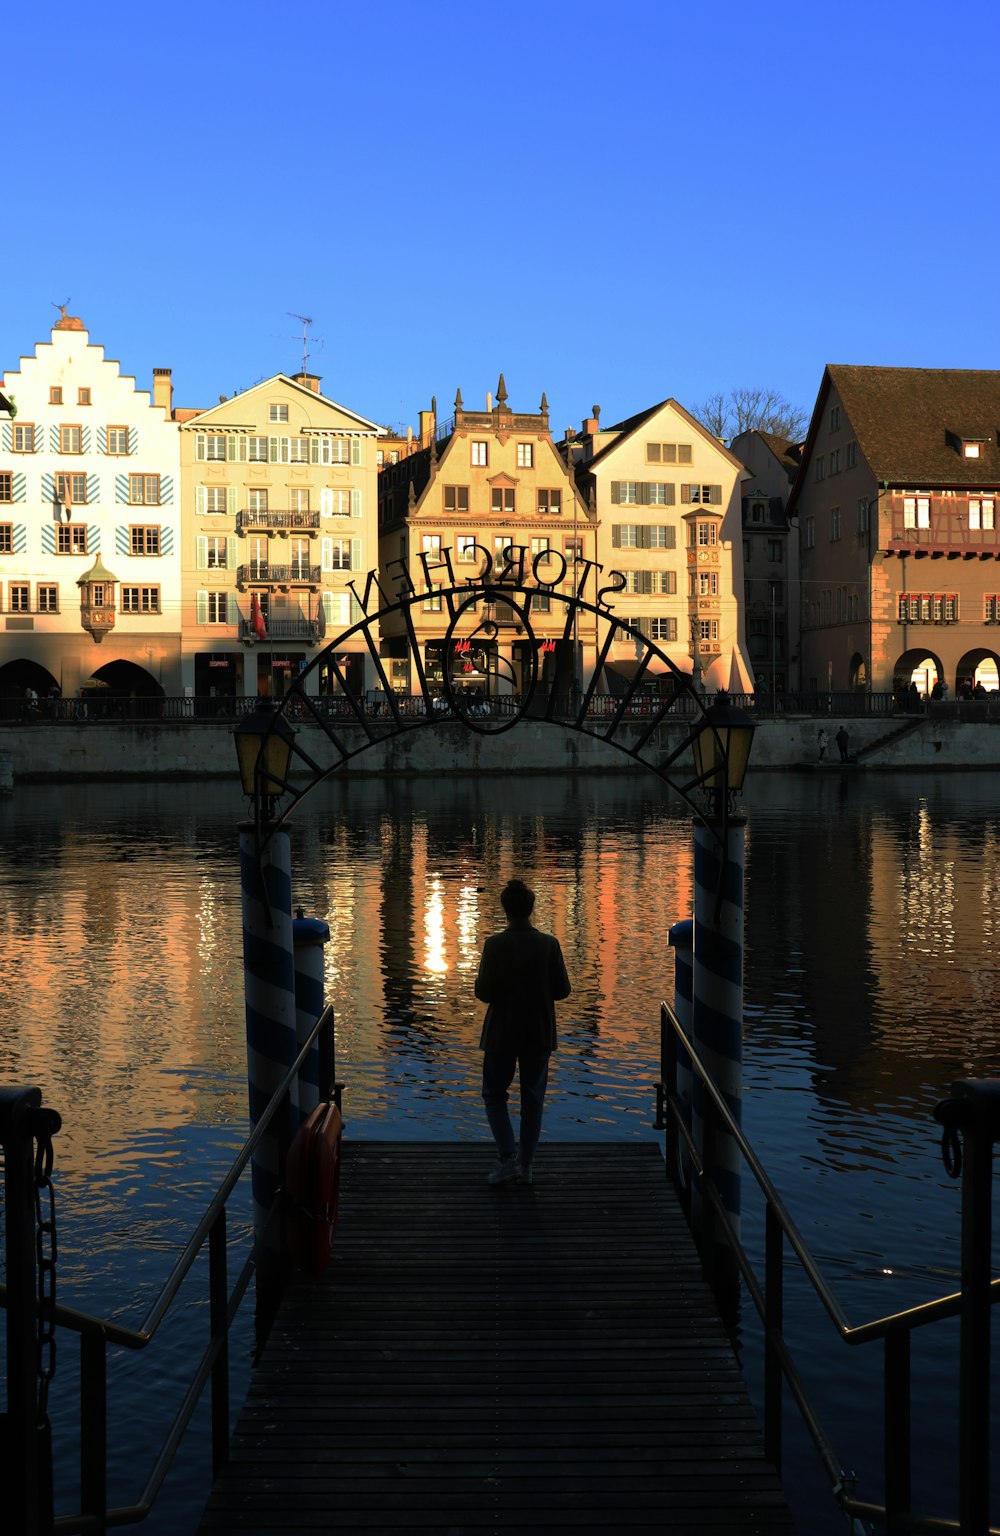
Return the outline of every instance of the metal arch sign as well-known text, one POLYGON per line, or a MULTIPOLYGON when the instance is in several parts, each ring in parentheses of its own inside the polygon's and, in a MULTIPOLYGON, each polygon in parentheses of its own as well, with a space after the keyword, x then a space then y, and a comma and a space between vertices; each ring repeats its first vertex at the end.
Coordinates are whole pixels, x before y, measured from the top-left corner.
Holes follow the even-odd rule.
POLYGON ((701 781, 680 761, 706 722, 706 704, 691 680, 657 644, 617 614, 604 598, 625 589, 625 574, 612 570, 592 602, 581 595, 594 562, 581 561, 574 591, 559 590, 568 568, 565 557, 552 550, 563 571, 547 580, 539 579, 540 555, 527 566, 527 550, 506 549, 500 570, 494 571, 491 553, 478 545, 484 559, 478 575, 456 581, 448 549, 435 552, 439 558, 431 565, 427 551, 421 557, 426 585, 418 589, 404 560, 390 562, 384 572, 368 571, 362 593, 348 582, 363 616, 331 639, 292 681, 273 718, 315 727, 334 750, 328 762, 293 740, 288 774, 280 789, 290 800, 269 823, 263 820, 264 794, 254 796, 259 848, 317 784, 371 746, 408 731, 455 721, 481 736, 505 733, 523 720, 557 725, 602 740, 649 769, 680 795, 701 820, 704 812, 689 796, 701 781), (494 696, 484 711, 481 700, 455 684, 454 659, 486 653, 488 666, 499 631, 494 612, 502 603, 520 631, 522 670, 519 692, 494 696), (606 627, 587 688, 541 689, 539 657, 574 641, 580 616, 592 618, 606 627), (395 616, 401 621, 417 683, 411 698, 403 700, 393 692, 377 640, 381 623, 395 616), (443 693, 430 687, 412 615, 431 595, 447 609, 447 625, 435 642, 442 646, 443 693), (360 636, 383 691, 380 714, 370 711, 364 694, 350 685, 344 644, 360 636), (616 640, 634 646, 635 670, 620 693, 612 694, 609 709, 594 713, 616 640), (561 633, 537 636, 532 620, 533 600, 540 597, 565 610, 561 633), (673 751, 663 755, 656 732, 668 715, 694 727, 673 751), (643 713, 637 718, 633 705, 655 662, 657 676, 670 682, 665 694, 643 701, 643 713), (319 697, 306 692, 311 674, 322 666, 335 678, 341 693, 319 697), (452 584, 433 586, 430 570, 446 569, 452 584), (344 724, 359 728, 347 739, 344 724), (387 590, 390 582, 398 582, 403 590, 387 590))

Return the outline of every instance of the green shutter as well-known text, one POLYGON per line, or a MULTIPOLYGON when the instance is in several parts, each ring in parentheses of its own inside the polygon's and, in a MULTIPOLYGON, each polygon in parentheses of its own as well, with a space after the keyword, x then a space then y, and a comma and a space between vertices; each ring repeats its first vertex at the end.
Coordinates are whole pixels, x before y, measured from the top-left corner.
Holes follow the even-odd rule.
POLYGON ((675 504, 675 487, 673 483, 665 483, 665 504, 671 506, 675 504))
POLYGON ((691 486, 687 483, 681 483, 681 504, 691 504, 691 486))
POLYGON ((324 571, 332 571, 332 554, 333 540, 329 537, 325 537, 321 539, 321 566, 324 571))
POLYGON ((362 491, 352 489, 350 493, 350 516, 358 518, 362 518, 362 491))
POLYGON ((612 505, 616 505, 621 504, 621 482, 611 481, 611 501, 612 505))
POLYGON ((637 504, 642 505, 650 505, 650 487, 648 482, 641 481, 637 483, 637 504))
POLYGON ((362 463, 362 444, 360 438, 355 437, 351 439, 351 464, 359 467, 362 463))
POLYGON ((317 464, 320 462, 319 453, 320 440, 314 437, 310 439, 309 447, 310 463, 317 464))
POLYGON ((203 432, 196 435, 196 460, 203 461, 206 459, 206 436, 203 432))
POLYGON ((721 505, 722 501, 722 489, 721 485, 712 485, 710 488, 710 495, 709 499, 711 504, 721 505))
POLYGON ((235 571, 238 564, 238 541, 236 537, 231 535, 226 537, 226 548, 227 568, 231 571, 235 571))
POLYGON ((274 463, 278 462, 279 448, 279 439, 275 436, 268 438, 268 458, 269 462, 274 463))
POLYGON ((207 536, 201 535, 196 536, 196 569, 207 569, 208 564, 207 557, 207 536))
POLYGON ((616 524, 612 526, 612 548, 621 548, 621 525, 616 524))
POLYGON ((203 625, 208 623, 208 595, 207 591, 198 591, 196 594, 196 623, 203 625))
POLYGON ((206 487, 202 485, 196 486, 196 514, 201 515, 205 515, 206 511, 207 499, 206 487))
POLYGON ((237 513, 237 487, 227 487, 226 494, 227 516, 235 517, 237 513))
POLYGON ((674 527, 667 525, 665 528, 665 547, 669 549, 676 549, 676 531, 674 527))
POLYGON ((362 558, 362 540, 359 538, 352 538, 350 542, 351 546, 351 570, 358 573, 361 570, 362 558))
POLYGON ((290 437, 286 436, 282 436, 279 440, 280 454, 280 462, 289 464, 291 455, 290 444, 290 437))
POLYGON ((644 549, 648 549, 652 547, 651 534, 651 530, 649 526, 645 525, 638 525, 638 547, 644 549))

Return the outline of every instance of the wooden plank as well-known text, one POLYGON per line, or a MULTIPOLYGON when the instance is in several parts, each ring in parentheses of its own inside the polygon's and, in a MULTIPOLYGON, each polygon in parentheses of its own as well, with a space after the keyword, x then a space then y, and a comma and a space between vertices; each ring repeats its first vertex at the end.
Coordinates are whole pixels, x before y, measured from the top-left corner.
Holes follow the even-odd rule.
POLYGON ((345 1147, 340 1221, 330 1271, 321 1282, 298 1276, 288 1289, 240 1415, 229 1464, 213 1490, 199 1529, 202 1533, 351 1532, 534 1532, 602 1530, 777 1534, 792 1527, 778 1478, 766 1461, 745 1385, 700 1271, 686 1225, 667 1188, 659 1148, 637 1143, 545 1146, 534 1186, 486 1187, 489 1152, 462 1143, 369 1143, 345 1147))

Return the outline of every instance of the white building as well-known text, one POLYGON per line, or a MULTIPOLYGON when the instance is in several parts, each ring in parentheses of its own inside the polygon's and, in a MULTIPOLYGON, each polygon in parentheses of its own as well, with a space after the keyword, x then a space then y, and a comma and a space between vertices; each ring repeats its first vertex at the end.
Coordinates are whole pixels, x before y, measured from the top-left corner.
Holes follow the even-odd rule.
POLYGON ((14 407, 14 418, 0 417, 0 700, 22 699, 29 686, 43 699, 57 689, 66 698, 95 676, 115 695, 140 697, 179 694, 181 605, 179 433, 169 411, 169 372, 157 370, 167 381, 167 403, 157 403, 91 341, 82 321, 63 312, 48 341, 0 377, 0 389, 14 407))

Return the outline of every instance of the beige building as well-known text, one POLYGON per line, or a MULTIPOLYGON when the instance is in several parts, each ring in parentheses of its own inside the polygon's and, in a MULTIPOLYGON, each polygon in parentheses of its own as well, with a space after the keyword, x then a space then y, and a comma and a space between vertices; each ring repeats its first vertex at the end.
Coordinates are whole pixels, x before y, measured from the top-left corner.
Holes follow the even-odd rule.
POLYGON ((799 551, 798 526, 789 522, 785 507, 801 461, 801 446, 769 432, 752 429, 737 435, 730 444, 731 451, 743 462, 748 474, 742 489, 745 643, 757 691, 778 693, 799 687, 799 551))
MULTIPOLYGON (((587 683, 594 667, 596 630, 594 619, 581 613, 567 635, 567 606, 558 596, 580 589, 589 602, 596 596, 597 518, 586 506, 552 440, 545 395, 537 413, 516 413, 510 409, 502 373, 495 401, 487 395, 485 410, 466 410, 459 390, 451 419, 439 427, 434 409, 421 413, 418 439, 427 445, 385 467, 379 477, 379 576, 389 593, 401 594, 410 582, 428 595, 422 605, 411 609, 416 647, 430 688, 442 689, 446 668, 457 686, 478 690, 485 696, 520 694, 533 665, 542 688, 568 692, 587 683), (450 645, 445 638, 452 617, 440 590, 487 570, 499 583, 523 581, 539 589, 531 599, 531 642, 521 612, 503 600, 466 613, 458 620, 450 645)), ((414 656, 402 615, 385 620, 381 636, 387 674, 394 691, 419 692, 414 656)))
MULTIPOLYGON (((348 584, 376 565, 377 425, 321 394, 316 375, 276 376, 203 412, 180 412, 182 504, 183 654, 185 691, 198 697, 242 694, 280 697, 320 649, 361 614, 348 584)), ((362 693, 373 681, 366 644, 360 637, 346 641, 337 659, 353 692, 362 693)), ((337 683, 328 670, 313 679, 310 692, 336 691, 337 683)))
MULTIPOLYGON (((705 688, 747 692, 753 685, 742 642, 741 462, 673 399, 668 399, 610 427, 601 427, 599 407, 560 446, 597 521, 597 561, 604 571, 621 570, 626 578, 625 589, 608 600, 616 614, 661 648, 675 665, 705 688)), ((627 681, 635 670, 641 643, 614 641, 610 666, 627 681)))
POLYGON ((940 681, 952 695, 998 687, 1000 600, 1000 443, 1000 372, 830 365, 825 370, 788 509, 800 526, 802 597, 802 686, 821 690, 894 692, 899 700, 913 682, 922 695, 940 681))

